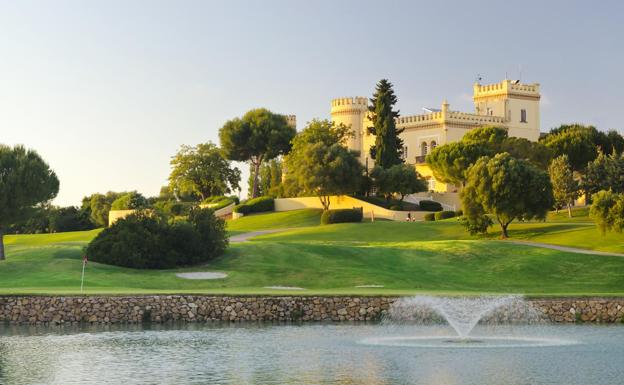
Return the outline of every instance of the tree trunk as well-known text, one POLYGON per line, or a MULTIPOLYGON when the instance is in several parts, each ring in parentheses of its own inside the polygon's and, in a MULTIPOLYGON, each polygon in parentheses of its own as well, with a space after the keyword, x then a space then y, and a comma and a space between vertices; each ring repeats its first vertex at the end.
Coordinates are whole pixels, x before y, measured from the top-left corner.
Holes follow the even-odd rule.
POLYGON ((4 240, 3 241, 4 234, 3 230, 0 230, 0 261, 7 259, 5 257, 4 240))
POLYGON ((506 239, 508 238, 508 234, 507 230, 508 224, 501 224, 502 233, 501 236, 502 239, 506 239))
POLYGON ((252 161, 252 165, 254 166, 254 176, 253 181, 252 198, 254 198, 258 197, 258 190, 259 174, 259 170, 262 162, 262 158, 260 156, 256 161, 252 161))
POLYGON ((568 210, 568 214, 569 218, 572 218, 572 212, 571 208, 572 206, 569 202, 567 205, 568 210))
POLYGON ((323 211, 328 211, 329 209, 330 203, 330 199, 332 199, 328 196, 319 196, 319 198, 323 207, 323 211))

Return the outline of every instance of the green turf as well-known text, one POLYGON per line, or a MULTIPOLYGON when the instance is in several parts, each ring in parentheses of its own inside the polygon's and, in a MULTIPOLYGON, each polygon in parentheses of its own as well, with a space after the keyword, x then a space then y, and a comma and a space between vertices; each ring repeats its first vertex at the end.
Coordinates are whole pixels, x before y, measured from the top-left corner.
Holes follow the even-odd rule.
MULTIPOLYGON (((87 265, 86 292, 118 294, 137 293, 301 294, 402 294, 425 293, 448 294, 485 293, 522 293, 530 295, 624 295, 624 258, 570 253, 515 244, 498 240, 495 232, 484 240, 467 235, 456 219, 434 222, 409 223, 384 221, 318 226, 320 212, 314 210, 248 216, 227 224, 230 232, 243 232, 271 228, 295 228, 289 231, 256 237, 251 242, 232 244, 224 256, 204 266, 178 270, 150 271, 121 268, 91 262, 87 265), (180 271, 226 271, 229 276, 225 280, 203 281, 179 279, 174 275, 180 271), (264 286, 299 286, 308 290, 293 292, 265 289, 264 286), (356 288, 360 285, 383 285, 385 288, 356 288)), ((81 261, 84 246, 96 235, 97 231, 55 234, 6 236, 8 259, 0 264, 0 294, 30 293, 79 293, 81 261)), ((562 221, 553 217, 554 222, 513 224, 510 229, 512 237, 552 243, 570 243, 574 246, 623 252, 624 236, 620 234, 600 235, 593 225, 562 221)))

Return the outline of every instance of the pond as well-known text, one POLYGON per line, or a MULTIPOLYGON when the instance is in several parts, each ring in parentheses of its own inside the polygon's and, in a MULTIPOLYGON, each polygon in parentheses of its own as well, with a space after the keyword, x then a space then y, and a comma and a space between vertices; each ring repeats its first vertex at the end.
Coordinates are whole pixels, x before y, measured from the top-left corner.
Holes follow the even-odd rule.
POLYGON ((624 326, 579 325, 499 326, 477 325, 468 340, 458 341, 453 330, 445 325, 323 324, 222 324, 201 324, 140 326, 36 327, 0 326, 0 384, 250 384, 357 384, 498 385, 571 384, 614 385, 624 383, 624 326))

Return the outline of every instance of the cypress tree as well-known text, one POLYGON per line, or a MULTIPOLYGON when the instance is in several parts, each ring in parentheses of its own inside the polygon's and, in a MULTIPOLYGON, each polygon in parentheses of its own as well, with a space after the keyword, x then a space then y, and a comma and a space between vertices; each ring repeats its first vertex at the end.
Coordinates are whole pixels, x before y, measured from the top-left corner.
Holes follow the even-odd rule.
POLYGON ((375 92, 370 100, 372 104, 369 109, 373 126, 369 128, 369 133, 376 135, 375 145, 371 147, 370 153, 372 158, 375 160, 375 164, 384 168, 389 168, 394 165, 402 164, 403 142, 399 135, 403 130, 396 127, 395 119, 399 116, 399 111, 392 110, 398 99, 394 94, 393 85, 386 79, 382 79, 377 83, 375 92))

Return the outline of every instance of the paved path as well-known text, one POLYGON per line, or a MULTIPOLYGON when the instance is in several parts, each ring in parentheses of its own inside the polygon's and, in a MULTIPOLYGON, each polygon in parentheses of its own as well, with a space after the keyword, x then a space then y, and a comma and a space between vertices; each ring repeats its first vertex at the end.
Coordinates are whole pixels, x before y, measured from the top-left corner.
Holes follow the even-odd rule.
POLYGON ((255 231, 234 235, 229 238, 230 243, 235 243, 246 242, 250 240, 251 238, 262 235, 269 234, 286 231, 291 229, 272 229, 266 230, 255 231))
POLYGON ((592 250, 575 248, 571 247, 561 246, 551 244, 535 242, 527 241, 520 241, 510 240, 505 242, 510 242, 516 244, 550 249, 567 252, 583 254, 594 255, 613 256, 624 257, 624 254, 620 253, 607 252, 592 250))

